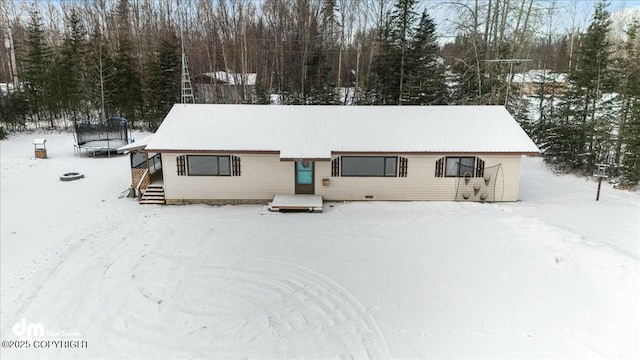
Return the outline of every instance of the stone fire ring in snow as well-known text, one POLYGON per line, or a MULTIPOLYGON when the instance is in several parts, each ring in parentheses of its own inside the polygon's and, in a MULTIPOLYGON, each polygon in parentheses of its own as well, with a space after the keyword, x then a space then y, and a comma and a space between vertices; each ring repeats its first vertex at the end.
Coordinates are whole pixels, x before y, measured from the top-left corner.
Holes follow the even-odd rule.
POLYGON ((77 180, 85 177, 84 176, 84 175, 80 173, 76 172, 68 172, 70 173, 66 173, 61 176, 60 175, 60 180, 63 181, 70 181, 77 180))

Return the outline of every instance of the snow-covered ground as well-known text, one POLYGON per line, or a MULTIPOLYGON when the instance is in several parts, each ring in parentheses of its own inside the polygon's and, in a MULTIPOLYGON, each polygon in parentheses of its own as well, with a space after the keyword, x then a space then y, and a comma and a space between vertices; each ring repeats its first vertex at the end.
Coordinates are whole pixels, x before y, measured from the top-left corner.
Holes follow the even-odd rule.
POLYGON ((640 231, 640 195, 603 186, 600 202, 594 201, 596 186, 592 180, 552 174, 538 158, 524 158, 521 179, 521 202, 500 204, 440 202, 362 202, 330 204, 324 214, 267 214, 262 206, 143 206, 131 199, 118 197, 129 185, 128 156, 94 158, 74 156, 72 134, 18 134, 0 143, 1 165, 1 359, 70 358, 222 359, 307 358, 336 359, 479 358, 639 358, 638 270, 640 231), (39 136, 47 139, 49 159, 34 159, 31 140, 39 136), (63 183, 58 176, 71 170, 85 173, 85 179, 63 183), (55 340, 73 341, 84 348, 57 348, 55 340), (9 349, 22 334, 30 349, 9 349))

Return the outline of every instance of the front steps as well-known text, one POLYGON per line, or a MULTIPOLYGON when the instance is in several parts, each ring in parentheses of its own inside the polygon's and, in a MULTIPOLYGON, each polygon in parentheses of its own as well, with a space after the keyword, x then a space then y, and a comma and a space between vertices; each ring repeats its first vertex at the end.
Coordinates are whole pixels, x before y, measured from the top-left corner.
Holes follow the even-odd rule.
POLYGON ((158 185, 150 184, 144 192, 140 200, 140 204, 158 204, 165 205, 165 197, 163 185, 158 185))
POLYGON ((269 210, 275 212, 280 211, 302 211, 318 213, 323 213, 323 199, 321 195, 298 194, 296 195, 275 195, 274 199, 269 205, 269 210))

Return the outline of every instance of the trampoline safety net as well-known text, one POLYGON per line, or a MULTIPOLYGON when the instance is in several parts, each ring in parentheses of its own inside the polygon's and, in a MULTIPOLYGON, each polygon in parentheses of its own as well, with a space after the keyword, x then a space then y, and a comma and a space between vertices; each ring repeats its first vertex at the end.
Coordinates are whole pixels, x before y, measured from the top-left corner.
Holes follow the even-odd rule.
POLYGON ((127 144, 129 139, 128 134, 127 120, 125 118, 117 117, 111 117, 103 121, 97 122, 86 120, 77 122, 75 126, 76 144, 81 147, 86 144, 93 142, 102 142, 106 141, 113 142, 115 147, 118 143, 127 144))

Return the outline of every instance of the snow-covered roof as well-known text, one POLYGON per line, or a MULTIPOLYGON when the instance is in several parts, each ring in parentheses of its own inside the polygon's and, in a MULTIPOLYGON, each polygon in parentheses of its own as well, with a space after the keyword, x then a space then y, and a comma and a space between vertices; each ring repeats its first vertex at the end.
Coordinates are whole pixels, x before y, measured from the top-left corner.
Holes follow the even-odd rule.
POLYGON ((543 83, 554 82, 565 83, 567 80, 567 74, 561 73, 556 73, 550 70, 546 69, 536 69, 527 71, 526 73, 517 73, 513 74, 512 83, 543 83))
POLYGON ((216 80, 227 84, 228 85, 239 85, 256 86, 257 73, 238 73, 227 71, 218 71, 214 72, 203 73, 203 75, 216 80))
POLYGON ((145 149, 145 148, 149 143, 154 136, 153 134, 152 134, 141 139, 130 143, 124 146, 117 149, 118 153, 122 153, 128 151, 132 151, 145 149))
POLYGON ((175 104, 145 150, 154 152, 173 151, 216 151, 223 152, 246 151, 268 151, 279 152, 281 159, 330 159, 332 152, 378 152, 395 153, 418 152, 453 153, 509 153, 538 154, 539 150, 506 109, 502 106, 289 106, 210 104, 175 104))

